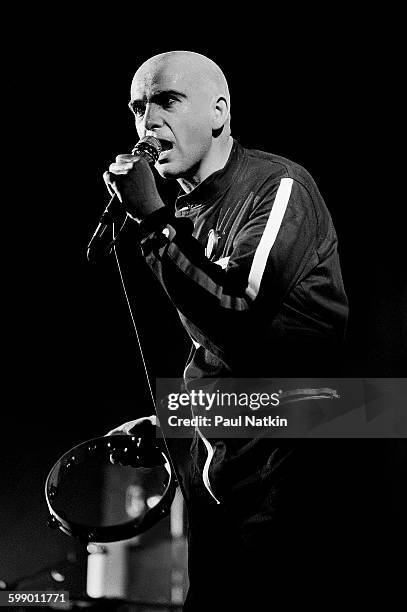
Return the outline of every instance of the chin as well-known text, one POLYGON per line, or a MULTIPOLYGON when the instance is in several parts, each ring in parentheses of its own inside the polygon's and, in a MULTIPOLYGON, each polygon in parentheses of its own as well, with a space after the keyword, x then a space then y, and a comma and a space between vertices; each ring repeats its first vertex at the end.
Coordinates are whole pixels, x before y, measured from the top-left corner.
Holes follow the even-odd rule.
POLYGON ((156 164, 155 167, 160 176, 165 179, 176 179, 182 177, 182 171, 173 164, 169 163, 162 164, 156 164))

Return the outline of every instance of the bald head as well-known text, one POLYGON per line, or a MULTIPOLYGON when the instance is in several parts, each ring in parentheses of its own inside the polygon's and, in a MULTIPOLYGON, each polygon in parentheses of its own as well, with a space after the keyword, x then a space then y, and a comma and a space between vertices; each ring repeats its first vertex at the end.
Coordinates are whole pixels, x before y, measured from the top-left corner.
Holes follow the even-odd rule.
POLYGON ((192 174, 201 177, 218 169, 231 147, 230 124, 230 99, 227 81, 222 71, 212 60, 195 52, 183 51, 172 51, 154 56, 143 63, 137 71, 132 81, 130 105, 136 117, 136 126, 140 138, 150 134, 162 142, 164 152, 155 166, 162 176, 180 179, 192 174))
POLYGON ((132 85, 132 90, 136 80, 145 79, 149 79, 153 80, 164 73, 171 74, 174 80, 186 82, 190 87, 198 88, 205 95, 224 97, 230 110, 230 97, 227 81, 222 71, 217 64, 207 57, 198 53, 187 51, 171 51, 165 53, 159 54, 152 57, 142 64, 135 74, 132 85))

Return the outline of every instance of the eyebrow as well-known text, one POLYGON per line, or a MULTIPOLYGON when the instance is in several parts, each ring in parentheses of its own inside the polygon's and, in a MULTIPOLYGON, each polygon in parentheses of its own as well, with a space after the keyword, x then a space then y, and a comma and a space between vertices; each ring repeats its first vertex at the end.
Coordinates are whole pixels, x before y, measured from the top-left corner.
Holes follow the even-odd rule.
MULTIPOLYGON (((160 98, 167 96, 174 95, 172 96, 178 97, 185 100, 188 96, 184 93, 176 90, 168 89, 170 90, 162 90, 158 91, 151 96, 150 101, 153 102, 159 102, 160 98)), ((131 110, 144 104, 146 99, 136 99, 136 98, 129 101, 128 105, 131 110)))

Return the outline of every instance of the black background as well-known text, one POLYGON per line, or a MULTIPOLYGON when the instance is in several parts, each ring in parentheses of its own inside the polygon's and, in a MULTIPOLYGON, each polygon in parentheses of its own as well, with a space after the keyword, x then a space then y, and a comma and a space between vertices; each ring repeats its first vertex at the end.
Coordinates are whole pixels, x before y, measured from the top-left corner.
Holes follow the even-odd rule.
MULTIPOLYGON (((175 49, 189 49, 208 55, 221 66, 229 81, 232 103, 232 133, 244 146, 267 150, 287 157, 305 166, 315 178, 333 217, 338 235, 343 274, 351 308, 345 374, 356 377, 401 377, 405 375, 405 316, 406 303, 403 228, 398 173, 399 159, 387 137, 395 132, 395 65, 398 55, 394 39, 385 47, 382 34, 393 34, 392 25, 378 14, 376 22, 343 14, 318 14, 318 23, 312 15, 259 16, 231 15, 220 23, 218 15, 183 14, 173 21, 145 6, 143 14, 119 16, 119 9, 110 8, 103 25, 98 17, 64 13, 43 15, 53 23, 48 28, 37 15, 32 25, 25 14, 27 33, 18 38, 17 50, 9 49, 16 66, 5 80, 13 113, 3 115, 3 128, 12 135, 4 184, 3 298, 8 307, 4 320, 4 383, 0 461, 0 579, 12 580, 62 558, 70 548, 81 549, 65 536, 48 530, 42 489, 48 470, 60 455, 76 443, 99 435, 126 420, 152 412, 134 333, 113 258, 93 267, 86 262, 86 246, 107 198, 101 175, 117 154, 130 151, 138 138, 128 106, 130 80, 140 63, 155 53, 175 49)), ((160 287, 143 264, 128 232, 123 235, 123 269, 152 378, 181 376, 189 343, 160 287)), ((163 197, 171 205, 177 187, 159 182, 163 197)), ((21 34, 18 20, 13 22, 13 30, 21 34)))

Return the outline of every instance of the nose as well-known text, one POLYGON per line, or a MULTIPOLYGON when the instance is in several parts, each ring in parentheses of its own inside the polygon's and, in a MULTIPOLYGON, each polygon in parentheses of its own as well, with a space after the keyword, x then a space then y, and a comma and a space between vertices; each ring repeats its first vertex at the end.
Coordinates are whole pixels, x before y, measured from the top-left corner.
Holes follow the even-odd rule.
POLYGON ((144 116, 144 128, 146 132, 159 128, 163 126, 163 119, 160 112, 160 105, 153 103, 147 103, 144 116))

